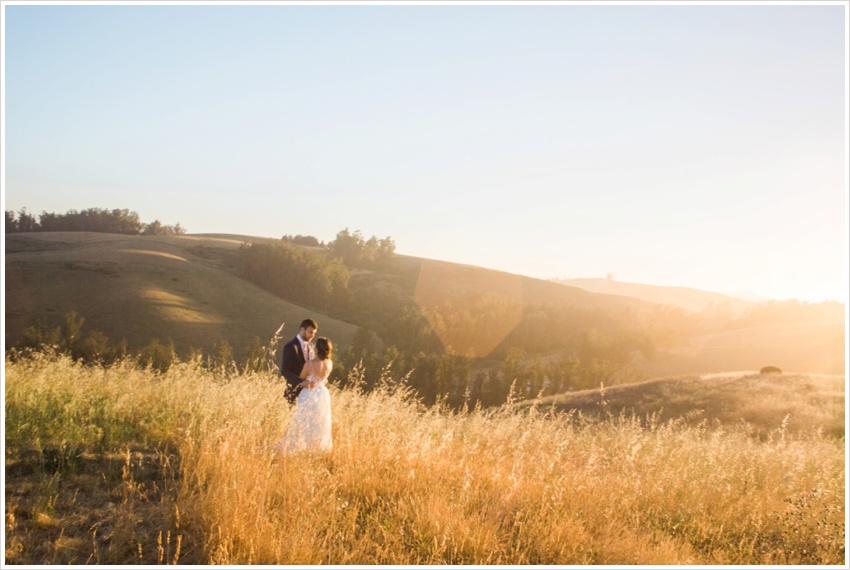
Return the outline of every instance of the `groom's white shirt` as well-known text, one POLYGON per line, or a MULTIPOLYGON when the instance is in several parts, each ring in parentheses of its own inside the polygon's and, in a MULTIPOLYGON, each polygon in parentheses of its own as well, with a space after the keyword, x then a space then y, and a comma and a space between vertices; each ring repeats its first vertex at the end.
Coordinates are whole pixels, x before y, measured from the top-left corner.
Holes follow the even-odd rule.
POLYGON ((307 347, 309 343, 303 339, 300 335, 300 331, 297 335, 297 337, 301 345, 302 349, 302 353, 305 359, 306 360, 308 356, 308 349, 307 347))

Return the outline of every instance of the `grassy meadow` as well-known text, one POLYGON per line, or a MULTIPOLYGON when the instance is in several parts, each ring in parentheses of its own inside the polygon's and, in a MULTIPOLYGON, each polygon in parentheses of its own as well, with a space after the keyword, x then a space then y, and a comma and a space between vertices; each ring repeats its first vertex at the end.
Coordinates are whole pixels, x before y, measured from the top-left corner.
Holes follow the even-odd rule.
POLYGON ((747 378, 732 379, 716 398, 746 398, 760 410, 758 431, 741 418, 705 417, 693 409, 678 418, 641 408, 642 415, 559 412, 554 404, 456 412, 420 405, 397 379, 382 378, 382 389, 371 392, 331 386, 334 421, 334 452, 324 455, 279 456, 274 445, 284 435, 291 412, 277 379, 266 374, 230 375, 205 370, 196 363, 179 363, 163 375, 125 363, 106 368, 79 366, 65 357, 42 356, 5 363, 6 564, 609 564, 845 564, 845 436, 823 426, 845 413, 832 404, 841 379, 811 376, 806 390, 824 397, 760 398, 747 378))

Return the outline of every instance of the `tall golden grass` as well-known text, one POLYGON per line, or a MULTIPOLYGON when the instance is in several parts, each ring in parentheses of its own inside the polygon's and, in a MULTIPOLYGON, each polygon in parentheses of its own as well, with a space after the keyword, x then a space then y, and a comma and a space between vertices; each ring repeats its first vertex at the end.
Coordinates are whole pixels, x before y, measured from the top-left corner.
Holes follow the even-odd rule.
POLYGON ((693 416, 664 422, 618 415, 599 422, 540 408, 450 411, 440 407, 424 408, 395 380, 383 378, 380 389, 367 394, 354 387, 332 390, 334 449, 331 454, 282 456, 275 450, 292 414, 278 379, 269 374, 225 376, 204 370, 196 363, 180 363, 163 375, 124 364, 106 368, 85 368, 59 356, 6 362, 6 563, 55 563, 338 564, 843 564, 845 560, 845 441, 817 431, 789 433, 780 422, 767 438, 753 436, 744 424, 712 425, 693 416))

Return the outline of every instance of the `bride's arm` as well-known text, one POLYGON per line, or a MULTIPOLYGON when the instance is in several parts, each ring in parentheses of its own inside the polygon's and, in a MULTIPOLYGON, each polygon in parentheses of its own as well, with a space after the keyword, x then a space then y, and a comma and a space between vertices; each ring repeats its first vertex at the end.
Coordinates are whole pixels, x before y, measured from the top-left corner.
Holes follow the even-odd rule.
POLYGON ((301 387, 308 388, 315 388, 316 384, 311 381, 303 381, 309 376, 309 372, 312 370, 311 361, 307 361, 304 365, 301 372, 299 376, 302 380, 301 387))

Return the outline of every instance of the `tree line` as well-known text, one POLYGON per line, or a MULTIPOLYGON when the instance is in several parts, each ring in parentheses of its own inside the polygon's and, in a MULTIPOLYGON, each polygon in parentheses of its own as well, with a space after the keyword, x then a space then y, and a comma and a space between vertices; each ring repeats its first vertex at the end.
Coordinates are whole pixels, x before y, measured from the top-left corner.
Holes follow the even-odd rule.
POLYGON ((280 297, 315 310, 347 317, 352 315, 351 308, 357 304, 349 285, 352 268, 376 268, 393 256, 395 245, 390 237, 379 239, 375 236, 365 239, 360 231, 350 232, 347 228, 338 232, 334 240, 325 245, 312 236, 286 236, 276 241, 261 241, 243 244, 236 253, 235 266, 238 274, 243 278, 280 297))
POLYGON ((174 364, 182 359, 198 361, 209 370, 240 373, 259 372, 267 369, 266 348, 257 336, 254 341, 237 352, 231 344, 224 340, 215 343, 205 351, 201 348, 191 348, 187 354, 179 355, 172 339, 152 338, 144 345, 132 351, 125 339, 113 341, 100 331, 84 331, 85 318, 74 311, 70 311, 59 324, 42 319, 24 330, 15 345, 6 347, 6 356, 13 360, 25 357, 35 352, 48 352, 69 355, 74 361, 89 365, 107 366, 122 362, 134 362, 140 366, 164 373, 174 364))
POLYGON ((337 233, 335 240, 330 243, 328 247, 332 255, 339 258, 348 266, 353 268, 372 269, 378 267, 392 256, 395 251, 395 244, 391 237, 380 239, 373 235, 367 241, 359 230, 352 233, 346 228, 337 233))
POLYGON ((492 352, 486 355, 476 355, 474 351, 458 352, 439 337, 439 329, 446 323, 458 325, 453 337, 459 346, 460 334, 477 334, 474 324, 491 322, 491 314, 475 315, 467 307, 456 308, 447 303, 438 308, 443 312, 443 319, 426 318, 419 307, 409 307, 379 331, 387 346, 382 352, 378 345, 376 332, 361 328, 339 361, 340 378, 346 378, 353 369, 362 368, 366 390, 373 387, 369 380, 383 377, 404 378, 404 382, 415 390, 427 405, 439 400, 454 408, 479 405, 496 407, 509 399, 516 401, 570 391, 644 380, 646 375, 628 365, 636 352, 650 359, 660 350, 650 332, 639 327, 637 319, 622 318, 595 310, 549 304, 526 305, 523 318, 492 352))
POLYGON ((241 277, 278 296, 318 311, 340 311, 348 304, 350 295, 348 285, 350 276, 349 272, 341 261, 331 256, 325 251, 314 251, 300 246, 288 240, 282 240, 275 242, 257 242, 244 244, 237 250, 235 265, 238 273, 241 277))
POLYGON ((181 235, 187 232, 179 223, 172 225, 165 225, 159 219, 146 224, 141 221, 138 213, 125 209, 113 209, 89 208, 81 211, 71 210, 63 214, 43 211, 37 218, 23 208, 17 214, 10 210, 5 210, 5 233, 44 232, 64 231, 75 232, 93 232, 138 235, 181 235))

